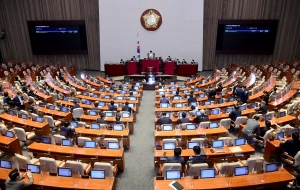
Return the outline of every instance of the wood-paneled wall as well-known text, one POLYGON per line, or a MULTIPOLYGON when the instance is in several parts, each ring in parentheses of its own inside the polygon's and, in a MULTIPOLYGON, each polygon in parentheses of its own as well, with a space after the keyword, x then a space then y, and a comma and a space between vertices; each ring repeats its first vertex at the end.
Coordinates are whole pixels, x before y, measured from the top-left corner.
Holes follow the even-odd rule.
POLYGON ((204 11, 204 31, 203 64, 203 70, 213 69, 215 67, 220 68, 227 67, 232 63, 238 63, 240 64, 245 63, 250 64, 255 62, 257 63, 267 61, 271 62, 276 60, 281 61, 285 59, 289 59, 300 58, 300 0, 205 0, 204 11), (218 19, 279 19, 277 34, 273 55, 237 55, 215 54, 216 40, 218 23, 218 19))
POLYGON ((39 61, 57 63, 59 58, 61 64, 69 64, 71 63, 75 65, 80 69, 87 69, 100 70, 100 56, 99 33, 99 9, 98 0, 0 0, 0 30, 5 30, 6 36, 6 40, 0 40, 0 46, 4 60, 11 59, 17 60, 22 59, 26 61, 30 60, 35 61, 39 61), (27 25, 27 20, 85 20, 87 37, 88 54, 82 55, 33 55, 31 49, 30 40, 27 25))

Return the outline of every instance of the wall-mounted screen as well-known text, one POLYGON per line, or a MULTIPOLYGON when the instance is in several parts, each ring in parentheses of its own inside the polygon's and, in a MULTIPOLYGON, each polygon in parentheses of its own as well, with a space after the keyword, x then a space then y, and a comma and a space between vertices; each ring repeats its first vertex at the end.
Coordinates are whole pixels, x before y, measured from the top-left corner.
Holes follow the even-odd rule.
POLYGON ((273 54, 274 44, 275 44, 278 22, 278 20, 219 20, 218 25, 217 37, 216 50, 215 54, 273 54))
POLYGON ((32 51, 34 55, 45 54, 88 54, 86 34, 85 21, 83 20, 63 20, 61 21, 27 21, 30 38, 32 51))

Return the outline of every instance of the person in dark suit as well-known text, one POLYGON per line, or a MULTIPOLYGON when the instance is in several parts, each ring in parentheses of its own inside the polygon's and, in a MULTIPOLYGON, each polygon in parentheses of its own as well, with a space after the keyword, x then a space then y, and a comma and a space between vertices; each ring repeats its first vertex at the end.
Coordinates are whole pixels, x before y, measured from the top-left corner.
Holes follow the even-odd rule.
POLYGON ((165 60, 167 61, 171 61, 172 60, 170 56, 167 56, 169 57, 165 60))
POLYGON ((20 92, 17 92, 17 97, 16 95, 13 99, 15 107, 16 106, 20 109, 24 109, 25 108, 24 103, 24 99, 20 92))
POLYGON ((198 146, 194 146, 193 149, 195 155, 192 157, 190 161, 193 163, 191 164, 202 163, 206 163, 207 159, 206 160, 206 156, 200 155, 201 153, 201 148, 198 146))
POLYGON ((66 123, 65 121, 62 127, 60 127, 60 135, 61 135, 68 139, 69 138, 74 134, 75 130, 73 126, 70 126, 70 123, 66 121, 66 123))
POLYGON ((267 91, 263 91, 264 94, 262 100, 263 98, 263 100, 266 104, 267 106, 268 104, 270 95, 269 94, 267 91))
POLYGON ((124 64, 125 63, 122 58, 120 61, 120 64, 124 64))
POLYGON ((186 60, 184 59, 183 58, 182 64, 187 64, 186 60))
POLYGON ((184 158, 180 156, 182 151, 181 148, 175 148, 174 151, 174 156, 168 157, 167 158, 166 163, 181 163, 182 166, 186 165, 185 164, 184 158))
POLYGON ((114 101, 112 101, 110 102, 109 111, 116 111, 117 109, 116 105, 115 107, 114 105, 114 101))
POLYGON ((99 111, 98 105, 100 104, 96 101, 95 103, 94 101, 94 107, 89 110, 95 111, 99 111))
POLYGON ((27 93, 27 91, 30 86, 31 85, 26 85, 26 83, 24 81, 22 88, 22 92, 27 93))
POLYGON ((113 123, 118 124, 123 124, 125 123, 121 121, 120 122, 121 118, 118 114, 115 119, 115 122, 113 123))
POLYGON ((129 91, 136 91, 133 84, 132 86, 131 84, 131 89, 130 87, 129 91))
POLYGON ((242 86, 242 91, 240 99, 243 103, 247 103, 249 96, 249 92, 245 85, 242 86))
POLYGON ((177 93, 173 96, 176 97, 181 97, 179 94, 179 90, 175 92, 177 93))
POLYGON ((172 120, 168 117, 166 117, 166 113, 164 112, 163 111, 162 116, 160 119, 158 119, 157 123, 161 125, 164 124, 172 124, 172 120))
POLYGON ((267 107, 266 102, 262 101, 259 108, 256 109, 257 112, 264 115, 268 112, 268 105, 267 107))
POLYGON ((193 60, 192 58, 191 64, 195 64, 194 58, 193 60))
POLYGON ((168 98, 165 97, 165 95, 162 95, 162 98, 160 99, 160 103, 165 103, 169 104, 170 103, 168 98))
POLYGON ((239 107, 236 103, 234 106, 234 110, 229 114, 229 118, 231 119, 231 123, 229 131, 233 130, 235 128, 234 126, 234 122, 235 122, 237 117, 241 116, 241 110, 240 112, 239 107))
POLYGON ((222 90, 223 88, 221 83, 218 83, 216 90, 216 92, 219 96, 220 95, 222 94, 222 90))
POLYGON ((129 102, 125 102, 125 104, 122 108, 122 111, 127 111, 131 113, 133 110, 129 105, 129 102))
POLYGON ((233 96, 236 96, 236 89, 239 88, 240 88, 241 84, 242 83, 238 81, 237 85, 234 86, 233 91, 233 96))
POLYGON ((19 173, 18 169, 14 169, 9 173, 9 177, 5 182, 5 189, 10 190, 21 190, 26 188, 32 185, 34 180, 32 176, 32 174, 30 170, 29 169, 23 177, 21 174, 22 173, 19 173), (26 175, 29 179, 28 182, 20 181, 25 178, 26 175))
POLYGON ((190 107, 190 103, 193 102, 197 102, 197 100, 192 93, 191 95, 190 93, 190 97, 188 99, 188 104, 190 107))
POLYGON ((265 126, 264 128, 260 130, 260 135, 255 137, 254 140, 254 142, 258 142, 263 143, 264 139, 263 138, 267 131, 271 129, 271 122, 269 121, 265 121, 265 126))
POLYGON ((77 101, 76 99, 74 102, 74 105, 73 106, 70 110, 70 112, 73 112, 74 109, 79 108, 80 108, 80 106, 77 101))
POLYGON ((200 111, 200 115, 199 115, 194 119, 194 123, 199 123, 207 121, 209 121, 208 115, 206 115, 204 110, 202 108, 200 111))
POLYGON ((189 118, 186 118, 186 114, 187 116, 186 112, 182 112, 182 116, 181 114, 182 118, 177 120, 178 125, 179 124, 186 123, 190 123, 189 118))
POLYGON ((33 107, 33 103, 34 102, 30 101, 29 100, 27 110, 31 113, 36 113, 36 110, 34 106, 33 107))
POLYGON ((131 59, 131 61, 137 61, 134 55, 131 59))
POLYGON ((281 142, 280 144, 280 148, 281 147, 285 148, 285 152, 289 154, 289 155, 293 157, 298 153, 296 152, 300 151, 300 145, 299 134, 298 132, 294 132, 292 135, 292 140, 286 140, 285 142, 281 142))
POLYGON ((13 105, 12 102, 11 98, 9 96, 8 92, 4 92, 3 104, 4 106, 9 105, 13 105))
POLYGON ((114 90, 115 87, 116 89, 115 84, 113 81, 110 87, 110 90, 114 90))
POLYGON ((100 114, 99 112, 100 118, 97 118, 96 123, 101 124, 106 124, 108 123, 104 120, 105 116, 102 112, 100 114))
POLYGON ((32 97, 35 98, 36 96, 34 92, 32 91, 34 90, 29 90, 29 93, 28 91, 27 95, 32 97))
POLYGON ((208 90, 208 99, 211 100, 215 100, 216 91, 215 88, 212 88, 208 90))

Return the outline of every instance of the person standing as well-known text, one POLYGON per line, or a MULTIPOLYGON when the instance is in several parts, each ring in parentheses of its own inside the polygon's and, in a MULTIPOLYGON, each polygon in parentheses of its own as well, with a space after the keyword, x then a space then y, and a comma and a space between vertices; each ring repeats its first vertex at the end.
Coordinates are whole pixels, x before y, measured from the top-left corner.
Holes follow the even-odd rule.
POLYGON ((247 122, 246 126, 242 129, 242 137, 247 140, 248 145, 249 144, 253 144, 254 136, 259 136, 260 134, 260 126, 259 121, 258 123, 259 118, 258 116, 254 116, 254 118, 248 119, 247 122))

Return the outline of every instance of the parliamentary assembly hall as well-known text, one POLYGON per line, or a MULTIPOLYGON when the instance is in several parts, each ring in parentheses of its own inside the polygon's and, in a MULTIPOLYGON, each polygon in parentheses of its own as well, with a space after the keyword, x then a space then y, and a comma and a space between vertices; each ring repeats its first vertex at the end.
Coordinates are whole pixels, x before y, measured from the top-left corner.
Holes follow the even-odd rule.
POLYGON ((255 190, 259 189, 274 190, 300 190, 300 27, 300 0, 294 0, 105 0, 0 0, 0 190, 165 190, 255 190))

